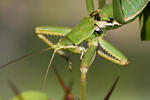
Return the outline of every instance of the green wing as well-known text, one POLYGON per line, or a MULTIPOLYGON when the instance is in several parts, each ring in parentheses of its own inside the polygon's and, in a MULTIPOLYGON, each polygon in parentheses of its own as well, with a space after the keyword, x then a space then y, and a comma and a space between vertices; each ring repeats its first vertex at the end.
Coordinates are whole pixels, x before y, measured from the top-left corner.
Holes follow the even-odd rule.
POLYGON ((91 36, 94 31, 94 25, 90 20, 90 19, 86 17, 74 28, 73 28, 71 32, 66 35, 67 38, 75 44, 79 44, 80 43, 84 40, 91 36))

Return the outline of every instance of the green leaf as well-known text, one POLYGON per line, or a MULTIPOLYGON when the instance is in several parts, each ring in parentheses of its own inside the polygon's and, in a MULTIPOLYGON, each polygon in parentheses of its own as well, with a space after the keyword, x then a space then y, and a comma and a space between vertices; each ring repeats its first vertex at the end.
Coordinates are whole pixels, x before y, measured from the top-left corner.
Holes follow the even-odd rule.
POLYGON ((141 40, 150 40, 150 1, 148 4, 141 15, 140 16, 139 18, 141 31, 141 40))
POLYGON ((26 91, 28 92, 24 92, 20 95, 13 98, 12 100, 49 100, 48 96, 41 92, 37 91, 26 91))
POLYGON ((121 1, 119 0, 112 0, 113 4, 113 11, 115 19, 118 23, 123 24, 125 23, 122 9, 121 1))

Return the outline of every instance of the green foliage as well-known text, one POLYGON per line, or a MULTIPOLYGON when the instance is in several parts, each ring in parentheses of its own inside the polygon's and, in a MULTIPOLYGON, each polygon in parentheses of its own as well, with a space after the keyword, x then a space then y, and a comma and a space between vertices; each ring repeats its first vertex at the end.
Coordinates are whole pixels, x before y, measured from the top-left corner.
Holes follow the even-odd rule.
POLYGON ((27 91, 22 93, 21 94, 21 95, 15 97, 11 100, 49 100, 49 97, 43 93, 38 91, 27 91))
POLYGON ((140 20, 141 34, 141 40, 150 40, 150 15, 149 10, 150 12, 150 1, 147 6, 144 10, 142 14, 140 16, 140 20))

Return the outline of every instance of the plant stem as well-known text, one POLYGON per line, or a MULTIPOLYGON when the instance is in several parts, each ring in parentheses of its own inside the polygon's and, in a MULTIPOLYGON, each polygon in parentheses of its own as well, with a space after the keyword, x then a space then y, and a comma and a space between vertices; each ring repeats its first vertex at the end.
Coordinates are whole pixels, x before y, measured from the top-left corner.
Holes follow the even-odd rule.
POLYGON ((105 0, 99 0, 99 9, 102 9, 103 8, 105 4, 105 0))
POLYGON ((94 5, 93 0, 86 0, 86 5, 88 13, 89 16, 94 10, 94 5))
POLYGON ((86 100, 86 73, 81 72, 81 88, 80 86, 81 89, 80 90, 81 100, 86 100))

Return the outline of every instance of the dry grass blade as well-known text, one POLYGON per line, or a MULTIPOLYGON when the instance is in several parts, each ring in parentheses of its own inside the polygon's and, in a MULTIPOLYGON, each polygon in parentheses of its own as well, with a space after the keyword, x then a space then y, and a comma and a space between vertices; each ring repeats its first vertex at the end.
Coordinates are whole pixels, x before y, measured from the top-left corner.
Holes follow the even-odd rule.
POLYGON ((9 79, 8 84, 9 86, 18 99, 19 100, 24 100, 22 96, 20 95, 21 93, 14 83, 10 80, 9 79))
POLYGON ((105 100, 109 100, 110 97, 116 86, 118 82, 119 78, 120 77, 117 77, 113 85, 109 91, 104 99, 105 100))
POLYGON ((75 100, 74 97, 70 91, 72 88, 72 81, 69 88, 66 86, 60 75, 58 71, 55 67, 53 67, 55 72, 60 84, 61 84, 62 87, 65 92, 65 95, 63 100, 75 100))

